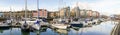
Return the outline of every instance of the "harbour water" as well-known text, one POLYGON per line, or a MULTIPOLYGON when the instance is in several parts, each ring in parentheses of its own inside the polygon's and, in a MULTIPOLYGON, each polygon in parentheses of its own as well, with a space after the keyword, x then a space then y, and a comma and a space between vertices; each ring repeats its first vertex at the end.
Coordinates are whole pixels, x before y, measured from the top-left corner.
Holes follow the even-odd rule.
POLYGON ((110 35, 112 31, 117 23, 116 23, 112 21, 105 21, 107 22, 103 22, 99 24, 95 24, 91 26, 86 27, 74 28, 68 28, 67 30, 59 29, 54 29, 47 27, 41 27, 40 31, 26 31, 20 30, 22 29, 18 27, 4 28, 0 28, 0 35, 110 35))

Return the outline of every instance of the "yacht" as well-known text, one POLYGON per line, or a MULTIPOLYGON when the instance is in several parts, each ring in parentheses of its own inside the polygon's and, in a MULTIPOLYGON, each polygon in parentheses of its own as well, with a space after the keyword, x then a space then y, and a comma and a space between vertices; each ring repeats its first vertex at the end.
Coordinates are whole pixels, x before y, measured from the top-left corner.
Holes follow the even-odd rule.
POLYGON ((37 30, 39 30, 41 26, 40 23, 43 22, 41 19, 37 19, 35 23, 34 21, 34 24, 30 26, 34 29, 37 30))
POLYGON ((60 29, 67 29, 68 25, 62 24, 51 24, 52 27, 60 29))
POLYGON ((5 22, 1 23, 3 22, 0 23, 0 28, 7 28, 11 26, 7 23, 3 23, 5 22))
POLYGON ((30 22, 26 20, 27 18, 27 14, 26 16, 27 12, 26 14, 27 10, 27 0, 25 0, 25 17, 24 21, 20 21, 21 25, 22 23, 21 28, 23 30, 29 30, 30 29, 30 25, 28 23, 30 22))
POLYGON ((67 29, 70 25, 66 23, 67 22, 60 20, 62 21, 56 20, 52 20, 54 21, 51 25, 51 27, 61 29, 67 29))
POLYGON ((70 23, 71 27, 82 27, 83 25, 84 24, 79 21, 73 21, 70 23))
POLYGON ((25 22, 21 25, 21 29, 24 30, 29 30, 30 26, 28 25, 27 21, 22 21, 25 22))
POLYGON ((80 20, 80 19, 75 20, 77 19, 73 19, 72 23, 71 21, 70 23, 71 27, 82 27, 83 25, 83 24, 80 20))

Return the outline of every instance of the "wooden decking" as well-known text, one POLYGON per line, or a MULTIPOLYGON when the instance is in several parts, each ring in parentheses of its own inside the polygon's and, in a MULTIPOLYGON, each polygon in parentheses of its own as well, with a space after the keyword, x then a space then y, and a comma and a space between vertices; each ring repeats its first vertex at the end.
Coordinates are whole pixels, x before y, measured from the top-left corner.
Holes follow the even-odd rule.
POLYGON ((111 35, 120 35, 120 19, 119 22, 113 29, 111 33, 111 35))

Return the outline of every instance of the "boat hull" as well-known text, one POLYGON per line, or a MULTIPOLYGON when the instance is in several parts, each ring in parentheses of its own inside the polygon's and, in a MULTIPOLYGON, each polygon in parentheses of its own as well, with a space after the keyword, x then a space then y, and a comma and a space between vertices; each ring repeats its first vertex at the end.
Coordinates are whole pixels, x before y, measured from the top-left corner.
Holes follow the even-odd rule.
POLYGON ((51 26, 55 28, 62 29, 67 29, 67 25, 59 24, 52 24, 51 26))
POLYGON ((25 24, 21 25, 21 29, 24 30, 29 30, 30 26, 28 25, 23 25, 25 24))
POLYGON ((0 28, 7 28, 11 26, 5 23, 0 23, 0 28))
POLYGON ((32 26, 33 29, 38 30, 40 29, 40 25, 36 24, 32 26))
POLYGON ((72 28, 73 27, 82 27, 84 25, 82 24, 70 24, 72 28))

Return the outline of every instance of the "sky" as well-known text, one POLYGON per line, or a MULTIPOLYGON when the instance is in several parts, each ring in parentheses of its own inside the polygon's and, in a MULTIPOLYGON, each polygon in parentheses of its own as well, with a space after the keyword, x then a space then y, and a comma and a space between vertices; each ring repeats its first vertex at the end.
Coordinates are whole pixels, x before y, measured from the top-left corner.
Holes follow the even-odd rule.
MULTIPOLYGON (((42 9, 47 9, 49 11, 56 11, 61 8, 66 6, 70 6, 71 8, 71 9, 75 7, 76 5, 76 3, 78 3, 78 7, 79 5, 80 9, 84 9, 96 11, 100 12, 100 14, 109 15, 116 14, 120 14, 120 0, 39 0, 39 8, 42 9)), ((0 11, 10 11, 10 6, 12 10, 13 11, 17 11, 24 10, 25 6, 24 8, 25 4, 25 0, 0 0, 0 11)), ((29 7, 26 9, 32 10, 36 10, 37 8, 37 4, 36 6, 37 2, 36 1, 38 0, 29 0, 26 2, 28 2, 27 6, 29 7)))

